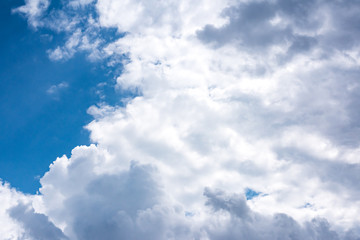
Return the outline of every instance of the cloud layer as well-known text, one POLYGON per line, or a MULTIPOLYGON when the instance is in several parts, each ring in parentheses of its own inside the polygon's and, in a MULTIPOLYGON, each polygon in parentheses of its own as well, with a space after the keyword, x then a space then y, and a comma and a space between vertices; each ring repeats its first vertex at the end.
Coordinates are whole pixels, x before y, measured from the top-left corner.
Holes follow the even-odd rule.
POLYGON ((1 208, 1 221, 9 222, 4 231, 4 239, 256 239, 360 239, 360 189, 358 185, 360 179, 358 94, 359 64, 358 24, 360 5, 355 1, 222 1, 173 1, 109 0, 87 1, 70 1, 58 8, 32 0, 14 11, 25 13, 31 26, 47 28, 65 35, 64 45, 49 50, 49 58, 55 61, 68 59, 80 51, 87 53, 91 61, 105 61, 109 67, 124 68, 117 78, 116 89, 132 91, 136 97, 126 100, 124 106, 111 106, 104 104, 90 107, 88 111, 95 119, 86 127, 91 133, 92 145, 75 147, 70 158, 64 156, 54 161, 41 180, 40 195, 27 196, 3 184, 0 198, 9 199, 1 208), (246 193, 248 189, 260 193, 246 200, 246 193))

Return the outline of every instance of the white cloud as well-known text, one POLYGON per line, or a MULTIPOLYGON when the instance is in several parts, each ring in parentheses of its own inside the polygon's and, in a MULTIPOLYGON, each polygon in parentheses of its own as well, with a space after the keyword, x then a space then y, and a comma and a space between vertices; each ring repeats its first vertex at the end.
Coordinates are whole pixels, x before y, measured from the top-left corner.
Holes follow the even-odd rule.
POLYGON ((61 83, 54 85, 50 86, 47 90, 46 93, 53 96, 57 96, 59 93, 61 91, 69 87, 69 84, 66 82, 61 82, 61 83))
POLYGON ((17 8, 13 9, 13 13, 18 13, 23 14, 27 17, 29 25, 30 25, 36 28, 42 26, 43 24, 41 20, 42 17, 44 13, 48 8, 50 4, 50 0, 25 0, 25 5, 21 6, 17 8))
POLYGON ((49 53, 52 59, 70 58, 78 51, 88 51, 94 58, 112 61, 111 57, 126 55, 123 72, 117 79, 117 88, 136 92, 140 95, 128 101, 124 107, 103 105, 90 107, 88 111, 95 119, 88 126, 94 145, 75 147, 70 158, 64 156, 56 160, 41 180, 41 194, 34 207, 43 221, 47 216, 50 228, 60 229, 69 239, 240 239, 358 239, 360 235, 358 216, 360 212, 359 161, 358 108, 359 46, 355 41, 359 34, 354 22, 360 10, 356 2, 320 1, 201 1, 196 4, 190 1, 129 1, 99 0, 95 6, 99 18, 89 18, 89 24, 69 34, 64 45, 49 53), (121 38, 110 42, 90 34, 112 26, 127 34, 121 38), (263 193, 245 202, 243 194, 247 188, 263 193), (341 40, 346 36, 349 41, 341 40))
POLYGON ((75 8, 77 7, 81 7, 86 6, 94 2, 94 0, 70 0, 69 3, 69 5, 75 8))
MULTIPOLYGON (((26 237, 32 237, 28 233, 26 228, 21 224, 12 216, 11 212, 13 209, 17 209, 20 205, 27 205, 37 201, 38 196, 32 196, 26 195, 10 187, 10 185, 1 181, 0 184, 0 200, 1 204, 0 209, 0 225, 1 223, 0 232, 0 239, 4 240, 11 239, 30 239, 26 237)), ((16 214, 14 211, 15 215, 23 214, 19 208, 16 214)))

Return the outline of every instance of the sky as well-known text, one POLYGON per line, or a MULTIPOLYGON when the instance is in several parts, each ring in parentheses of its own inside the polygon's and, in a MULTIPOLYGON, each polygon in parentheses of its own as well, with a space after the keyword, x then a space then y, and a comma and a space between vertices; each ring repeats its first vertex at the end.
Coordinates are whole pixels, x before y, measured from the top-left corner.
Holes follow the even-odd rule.
POLYGON ((11 183, 15 187, 27 193, 36 193, 40 186, 39 179, 48 169, 49 165, 56 157, 71 153, 71 149, 76 145, 89 144, 88 131, 82 127, 93 119, 86 112, 87 108, 94 104, 105 102, 118 103, 114 96, 112 69, 104 69, 101 63, 86 61, 86 57, 80 54, 67 61, 59 62, 54 62, 50 60, 46 51, 50 48, 56 47, 61 38, 51 34, 47 30, 35 29, 29 26, 23 17, 11 11, 17 7, 22 5, 24 1, 13 1, 7 0, 1 2, 1 62, 0 66, 1 82, 1 106, 2 117, 0 121, 1 145, 0 175, 3 180, 11 183), (99 88, 95 87, 105 81, 109 84, 99 88), (100 93, 106 91, 106 98, 101 99, 100 93))
POLYGON ((360 117, 359 112, 360 88, 360 3, 356 0, 211 0, 190 1, 186 0, 62 0, 5 0, 1 3, 0 118, 1 145, 0 170, 0 239, 38 240, 45 239, 95 240, 100 239, 190 239, 202 240, 233 239, 259 240, 263 239, 360 240, 360 117))

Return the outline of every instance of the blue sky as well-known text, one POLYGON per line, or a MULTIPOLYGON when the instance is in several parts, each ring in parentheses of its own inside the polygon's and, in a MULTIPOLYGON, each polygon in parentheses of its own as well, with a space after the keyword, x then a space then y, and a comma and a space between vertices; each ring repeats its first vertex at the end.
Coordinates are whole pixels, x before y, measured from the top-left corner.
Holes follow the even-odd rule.
POLYGON ((6 0, 1 2, 0 75, 0 153, 0 240, 16 239, 43 240, 155 239, 160 240, 176 239, 223 240, 241 239, 254 240, 281 239, 360 240, 360 134, 359 104, 360 100, 360 3, 356 0, 246 0, 163 0, 32 0, 16 1, 6 0))
POLYGON ((1 2, 1 58, 0 75, 1 79, 0 96, 0 107, 2 115, 0 122, 1 142, 0 176, 3 180, 11 183, 13 187, 28 193, 35 193, 40 186, 39 179, 48 169, 50 163, 64 154, 69 155, 74 146, 89 144, 88 131, 82 128, 93 119, 86 112, 89 106, 103 101, 111 103, 116 102, 113 87, 103 87, 107 98, 103 100, 96 94, 97 84, 105 81, 111 84, 113 77, 109 69, 105 69, 100 63, 93 63, 86 60, 82 53, 67 61, 53 62, 48 57, 47 50, 57 45, 57 41, 61 41, 61 37, 55 36, 45 30, 30 28, 24 18, 16 14, 12 14, 11 10, 21 5, 23 1, 5 1, 1 2), (53 94, 47 93, 48 88, 66 82, 68 86, 53 94), (50 42, 49 36, 54 36, 50 42))

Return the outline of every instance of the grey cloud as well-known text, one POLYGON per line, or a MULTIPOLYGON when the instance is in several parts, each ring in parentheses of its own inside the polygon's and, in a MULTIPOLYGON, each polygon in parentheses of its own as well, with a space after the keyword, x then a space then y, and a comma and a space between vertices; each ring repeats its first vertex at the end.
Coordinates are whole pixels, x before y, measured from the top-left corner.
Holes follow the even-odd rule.
POLYGON ((291 44, 287 50, 285 56, 279 55, 278 60, 280 64, 284 64, 288 61, 295 55, 301 53, 305 54, 316 46, 318 42, 318 40, 314 37, 307 36, 294 34, 291 39, 291 44))
POLYGON ((236 43, 241 50, 252 52, 259 52, 263 53, 268 47, 276 45, 288 49, 286 56, 279 56, 287 59, 299 53, 303 53, 317 46, 321 48, 325 52, 333 51, 335 49, 349 49, 358 44, 357 40, 360 36, 359 25, 360 8, 358 2, 352 1, 321 1, 311 0, 301 1, 293 0, 289 1, 285 0, 279 0, 274 2, 260 1, 241 3, 237 6, 230 7, 223 12, 223 15, 229 18, 229 23, 219 28, 209 25, 197 33, 199 39, 206 43, 211 43, 218 47, 223 45, 236 43), (324 33, 318 33, 318 30, 326 24, 330 24, 332 29, 324 33), (271 21, 275 21, 276 17, 280 18, 281 24, 272 24, 271 21))
POLYGON ((360 190, 357 183, 360 183, 360 164, 353 164, 337 161, 330 161, 325 159, 321 159, 310 156, 294 148, 280 148, 276 150, 279 158, 305 166, 308 178, 311 177, 316 176, 320 178, 324 184, 324 188, 326 188, 330 191, 336 193, 334 194, 339 194, 339 197, 349 198, 355 201, 360 198, 360 190))
POLYGON ((25 231, 24 239, 30 238, 36 240, 50 240, 48 239, 57 240, 64 240, 68 239, 60 229, 55 226, 52 222, 50 222, 47 216, 39 213, 35 213, 33 208, 29 206, 20 203, 16 206, 8 210, 10 217, 19 222, 23 227, 25 231))
POLYGON ((260 240, 264 239, 295 240, 322 240, 359 239, 358 230, 351 230, 345 233, 337 233, 330 225, 326 219, 316 218, 301 225, 288 215, 281 213, 276 214, 273 216, 267 216, 254 212, 248 208, 243 196, 237 195, 230 195, 218 190, 216 191, 206 189, 204 194, 207 198, 207 204, 217 211, 221 210, 228 213, 230 217, 222 220, 222 225, 220 226, 215 222, 210 222, 206 228, 211 240, 216 240, 225 239, 230 240, 234 239, 260 240), (251 218, 243 217, 245 216, 252 216, 251 218))
POLYGON ((133 163, 128 172, 116 175, 101 175, 86 186, 86 194, 73 197, 67 200, 65 204, 71 213, 72 227, 77 239, 135 239, 136 234, 135 222, 138 212, 153 207, 159 200, 161 193, 159 187, 153 178, 154 170, 149 166, 143 166, 133 163))
POLYGON ((224 11, 223 15, 229 18, 229 23, 221 28, 215 28, 214 26, 208 25, 201 31, 198 32, 198 37, 205 42, 209 43, 214 42, 219 46, 229 43, 237 43, 240 48, 246 51, 263 51, 268 47, 274 45, 283 45, 288 42, 292 42, 289 53, 294 54, 301 51, 308 50, 317 42, 309 36, 294 33, 294 27, 298 26, 305 27, 309 25, 314 25, 307 17, 311 8, 309 5, 316 5, 311 1, 281 1, 274 3, 264 1, 256 2, 240 3, 239 6, 231 7, 224 11), (291 24, 284 25, 274 25, 270 22, 277 17, 283 17, 295 21, 291 24))
POLYGON ((252 211, 248 206, 244 196, 239 194, 228 194, 221 190, 205 189, 204 194, 207 206, 214 212, 201 222, 196 222, 194 215, 187 217, 182 207, 172 205, 165 201, 153 201, 151 196, 159 194, 147 188, 155 182, 149 178, 153 171, 150 166, 133 165, 129 171, 120 176, 109 176, 96 180, 88 186, 87 195, 75 197, 67 201, 66 207, 75 219, 69 219, 67 230, 70 237, 66 237, 62 231, 49 221, 47 215, 35 213, 33 209, 26 205, 20 204, 9 210, 10 216, 21 223, 25 230, 24 239, 40 240, 45 239, 64 240, 68 239, 87 240, 97 240, 130 239, 134 240, 149 239, 184 239, 207 239, 216 240, 225 239, 230 240, 234 239, 259 240, 273 239, 288 240, 360 240, 359 229, 351 229, 346 232, 336 232, 325 219, 316 218, 301 225, 288 215, 280 213, 270 216, 252 211), (134 200, 135 211, 129 211, 130 207, 122 203, 125 198, 134 200), (130 190, 134 190, 136 196, 129 197, 130 190), (69 226, 75 234, 69 234, 69 226))
POLYGON ((297 98, 293 103, 294 109, 291 113, 283 116, 294 123, 311 126, 313 132, 319 132, 328 137, 336 144, 348 146, 357 147, 360 142, 359 132, 360 122, 360 117, 358 109, 360 97, 358 93, 358 80, 360 76, 360 71, 356 69, 345 69, 333 67, 327 67, 314 71, 309 71, 307 75, 300 76, 303 87, 297 98))
POLYGON ((204 196, 206 196, 207 200, 206 205, 211 206, 215 211, 224 210, 232 213, 236 215, 237 217, 242 218, 247 218, 249 215, 250 210, 246 204, 246 201, 243 195, 236 195, 229 197, 226 196, 224 192, 219 190, 215 191, 211 191, 210 189, 206 188, 204 192, 204 196))
POLYGON ((350 49, 355 46, 359 46, 358 40, 360 36, 360 6, 358 1, 334 1, 329 1, 329 5, 328 9, 329 13, 332 17, 330 20, 330 24, 332 25, 333 29, 327 36, 322 36, 322 40, 327 44, 332 47, 341 50, 350 49))
POLYGON ((138 210, 149 208, 159 201, 157 200, 161 194, 160 188, 154 178, 155 171, 151 166, 145 165, 143 166, 132 163, 129 171, 119 175, 105 175, 91 182, 87 187, 87 194, 94 196, 99 196, 95 198, 101 199, 104 201, 110 201, 108 205, 117 208, 126 210, 130 215, 134 216, 138 210), (115 200, 118 204, 109 204, 115 200))
POLYGON ((319 28, 322 24, 316 16, 315 12, 318 7, 320 7, 319 3, 322 1, 314 0, 305 0, 301 1, 297 0, 278 0, 275 4, 277 10, 279 14, 291 21, 296 28, 305 29, 315 29, 319 28))
POLYGON ((198 32, 198 37, 205 42, 214 42, 219 45, 236 42, 240 47, 247 48, 264 48, 270 45, 283 42, 292 35, 291 29, 287 28, 272 27, 269 21, 275 16, 276 12, 275 6, 273 4, 266 2, 251 2, 249 3, 241 4, 237 7, 231 7, 224 11, 223 15, 229 17, 229 23, 221 28, 216 28, 211 25, 207 25, 203 30, 198 32))

